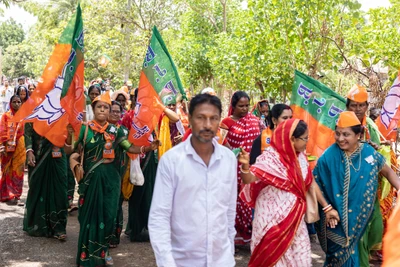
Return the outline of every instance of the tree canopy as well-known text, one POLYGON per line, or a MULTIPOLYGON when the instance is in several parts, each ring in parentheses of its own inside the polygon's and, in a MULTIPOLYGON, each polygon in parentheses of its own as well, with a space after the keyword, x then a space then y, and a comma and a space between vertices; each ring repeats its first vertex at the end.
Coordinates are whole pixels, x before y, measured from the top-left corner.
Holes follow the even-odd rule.
MULTIPOLYGON (((358 0, 247 0, 169 0, 165 1, 149 0, 81 0, 85 31, 85 74, 87 81, 98 77, 110 78, 115 86, 119 87, 128 78, 137 83, 151 29, 154 24, 158 27, 177 66, 185 87, 195 93, 208 85, 220 92, 228 90, 246 90, 260 97, 269 97, 284 101, 290 93, 295 69, 302 71, 326 84, 336 91, 343 93, 355 82, 364 84, 377 96, 387 89, 388 79, 386 72, 393 77, 399 67, 399 27, 397 11, 400 7, 400 0, 392 0, 390 8, 376 8, 364 13, 358 0), (99 64, 99 59, 105 55, 112 60, 105 68, 99 64)), ((6 68, 7 75, 18 75, 23 71, 39 77, 56 42, 79 0, 50 0, 45 3, 25 2, 21 4, 24 9, 38 17, 38 21, 29 31, 27 39, 9 51, 7 56, 21 58, 24 52, 24 68, 17 61, 6 68)))

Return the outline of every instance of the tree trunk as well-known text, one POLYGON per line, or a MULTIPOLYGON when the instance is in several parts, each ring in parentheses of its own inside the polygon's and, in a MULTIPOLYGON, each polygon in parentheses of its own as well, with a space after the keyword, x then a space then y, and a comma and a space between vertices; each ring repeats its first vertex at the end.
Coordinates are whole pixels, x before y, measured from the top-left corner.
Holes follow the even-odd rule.
POLYGON ((223 32, 226 32, 227 30, 227 12, 226 10, 227 0, 225 1, 221 1, 221 2, 223 9, 223 32))
MULTIPOLYGON (((125 55, 124 74, 124 80, 125 82, 129 80, 130 66, 130 46, 129 42, 130 38, 130 28, 128 24, 126 24, 125 29, 125 41, 124 39, 125 45, 125 55)), ((127 13, 129 14, 132 4, 132 0, 128 0, 127 3, 127 13)))

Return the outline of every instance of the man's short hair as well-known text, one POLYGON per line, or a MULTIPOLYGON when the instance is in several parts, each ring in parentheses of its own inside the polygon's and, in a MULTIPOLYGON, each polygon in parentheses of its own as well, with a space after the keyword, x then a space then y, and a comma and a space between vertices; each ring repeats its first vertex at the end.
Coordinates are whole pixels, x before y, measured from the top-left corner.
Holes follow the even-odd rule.
MULTIPOLYGON (((354 102, 357 102, 348 98, 346 100, 346 108, 348 109, 352 100, 354 102)), ((366 103, 367 107, 369 105, 368 101, 363 102, 366 103)))
POLYGON ((215 96, 208 94, 199 94, 190 100, 189 113, 192 117, 194 111, 196 107, 197 106, 201 104, 208 103, 217 107, 219 111, 219 115, 223 114, 222 113, 222 104, 219 98, 215 96))

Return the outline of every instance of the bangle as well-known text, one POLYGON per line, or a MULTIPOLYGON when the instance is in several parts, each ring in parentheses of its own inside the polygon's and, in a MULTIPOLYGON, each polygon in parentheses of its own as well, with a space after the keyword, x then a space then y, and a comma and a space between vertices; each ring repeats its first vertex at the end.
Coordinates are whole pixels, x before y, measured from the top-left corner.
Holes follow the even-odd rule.
POLYGON ((331 204, 329 204, 322 209, 324 211, 330 207, 332 207, 331 204))
POLYGON ((250 173, 250 172, 249 168, 248 170, 243 170, 242 165, 240 167, 240 172, 244 174, 246 174, 250 173))
POLYGON ((140 148, 140 154, 145 154, 144 149, 146 147, 142 146, 140 148))
POLYGON ((27 153, 30 151, 32 151, 32 153, 34 153, 33 149, 30 148, 26 150, 26 154, 27 153))
POLYGON ((72 147, 72 144, 69 144, 65 143, 64 146, 68 148, 72 147))
POLYGON ((332 206, 329 207, 325 210, 324 211, 325 214, 330 211, 333 210, 332 206))

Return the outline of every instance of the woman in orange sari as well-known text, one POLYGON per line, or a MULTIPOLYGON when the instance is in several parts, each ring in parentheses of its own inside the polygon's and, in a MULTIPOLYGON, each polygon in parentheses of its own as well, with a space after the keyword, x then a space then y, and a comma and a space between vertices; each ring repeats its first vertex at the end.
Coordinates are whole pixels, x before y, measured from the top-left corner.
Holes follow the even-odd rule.
POLYGON ((1 156, 1 164, 2 176, 0 182, 0 202, 12 201, 16 204, 23 206, 23 203, 20 202, 20 197, 22 193, 24 173, 24 167, 26 156, 24 138, 24 128, 22 123, 15 123, 10 121, 14 115, 19 109, 22 102, 20 96, 15 95, 10 98, 10 110, 1 117, 0 128, 0 142, 5 146, 5 151, 1 156))
MULTIPOLYGON (((228 131, 224 143, 224 145, 231 149, 242 148, 246 151, 250 152, 254 139, 260 134, 259 119, 255 116, 249 113, 249 96, 244 91, 237 91, 232 96, 230 108, 228 115, 228 117, 222 120, 220 127, 228 131)), ((248 206, 238 197, 237 203, 235 225, 237 233, 235 240, 235 244, 240 244, 238 245, 249 243, 251 239, 252 227, 252 209, 248 206)), ((240 171, 238 167, 238 194, 243 187, 240 175, 240 171)))

